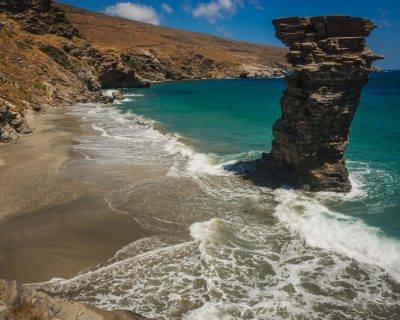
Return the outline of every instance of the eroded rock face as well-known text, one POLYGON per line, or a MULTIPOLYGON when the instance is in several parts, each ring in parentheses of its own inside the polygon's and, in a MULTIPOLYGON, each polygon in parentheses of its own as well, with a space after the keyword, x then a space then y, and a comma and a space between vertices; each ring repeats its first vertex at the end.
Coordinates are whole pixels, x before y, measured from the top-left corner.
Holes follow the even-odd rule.
POLYGON ((321 16, 323 17, 300 18, 296 17, 273 20, 277 36, 291 49, 286 58, 293 66, 293 73, 285 78, 287 87, 281 100, 282 116, 273 126, 272 152, 264 155, 255 177, 260 181, 266 181, 276 186, 286 184, 312 191, 323 191, 346 192, 352 189, 345 163, 344 155, 349 139, 350 125, 360 99, 361 90, 368 80, 372 62, 383 57, 373 54, 366 46, 366 38, 376 26, 369 20, 344 16, 321 16))
POLYGON ((90 42, 83 38, 67 19, 63 10, 58 7, 52 0, 0 0, 0 29, 4 31, 0 40, 1 58, 4 63, 0 63, 0 98, 14 107, 6 107, 4 103, 0 101, 0 143, 11 141, 22 133, 29 132, 24 115, 27 110, 34 110, 43 109, 47 106, 91 102, 112 102, 111 97, 104 97, 101 93, 101 89, 128 87, 148 87, 150 83, 142 81, 136 74, 133 68, 133 62, 111 50, 102 51, 93 46, 90 42), (49 34, 53 37, 42 37, 49 34))
POLYGON ((126 62, 124 58, 113 52, 104 52, 99 69, 99 81, 103 89, 112 88, 135 87, 146 87, 150 85, 149 83, 147 84, 140 79, 136 75, 136 71, 126 62))
POLYGON ((35 34, 53 34, 64 37, 71 38, 74 36, 80 36, 79 32, 71 24, 66 17, 64 12, 53 4, 53 0, 0 0, 0 11, 6 11, 14 14, 15 18, 20 20, 25 30, 35 34))
POLYGON ((27 123, 25 118, 20 113, 15 106, 1 98, 0 99, 0 142, 8 142, 14 139, 20 135, 20 134, 24 134, 28 133, 32 131, 27 123))

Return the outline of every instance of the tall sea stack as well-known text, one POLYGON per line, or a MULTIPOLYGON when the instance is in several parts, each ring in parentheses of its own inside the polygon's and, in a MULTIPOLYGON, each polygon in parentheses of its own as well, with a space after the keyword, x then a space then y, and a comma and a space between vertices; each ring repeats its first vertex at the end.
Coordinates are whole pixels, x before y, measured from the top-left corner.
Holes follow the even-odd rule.
POLYGON ((349 138, 350 125, 360 99, 361 90, 368 80, 372 62, 383 57, 374 54, 367 48, 365 39, 376 26, 370 20, 345 16, 323 16, 319 17, 301 18, 297 17, 277 19, 273 21, 276 31, 276 36, 290 48, 287 58, 289 63, 293 65, 293 73, 287 76, 285 80, 287 87, 281 100, 282 116, 273 126, 272 152, 264 155, 253 178, 277 186, 287 184, 297 188, 313 191, 347 192, 351 190, 351 185, 345 165, 344 155, 349 138))

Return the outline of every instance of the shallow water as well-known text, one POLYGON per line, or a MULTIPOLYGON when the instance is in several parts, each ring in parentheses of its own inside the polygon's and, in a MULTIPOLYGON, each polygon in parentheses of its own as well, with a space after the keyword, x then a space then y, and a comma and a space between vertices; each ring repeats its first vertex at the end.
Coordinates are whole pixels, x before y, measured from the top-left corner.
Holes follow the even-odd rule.
POLYGON ((84 118, 85 123, 100 132, 100 136, 84 136, 76 147, 87 156, 80 166, 90 166, 130 165, 149 174, 147 178, 127 182, 105 195, 111 209, 128 214, 155 235, 130 244, 96 270, 68 280, 56 279, 42 286, 58 295, 85 301, 108 309, 129 309, 148 316, 167 319, 398 319, 400 315, 399 154, 400 72, 375 74, 364 93, 360 109, 354 122, 349 150, 347 157, 354 191, 346 195, 326 193, 311 194, 283 189, 273 190, 255 187, 223 169, 226 165, 238 160, 253 158, 269 148, 272 124, 279 116, 279 100, 284 86, 281 79, 263 80, 228 80, 156 84, 151 90, 129 90, 127 99, 117 106, 82 105, 74 108, 74 113, 84 118))

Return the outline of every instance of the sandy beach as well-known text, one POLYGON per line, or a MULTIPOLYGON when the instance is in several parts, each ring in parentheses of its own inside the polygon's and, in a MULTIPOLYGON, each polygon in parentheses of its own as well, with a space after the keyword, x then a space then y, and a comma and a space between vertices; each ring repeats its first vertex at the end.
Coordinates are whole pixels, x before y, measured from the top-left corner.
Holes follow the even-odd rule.
POLYGON ((22 137, 13 143, 0 146, 0 278, 15 279, 24 283, 43 281, 56 277, 66 278, 74 275, 81 270, 95 265, 113 256, 116 251, 127 244, 147 234, 131 217, 111 210, 103 198, 107 190, 99 183, 87 182, 76 175, 71 177, 64 168, 70 163, 83 157, 69 146, 75 143, 74 138, 85 133, 77 119, 67 114, 68 108, 60 107, 51 110, 32 119, 33 133, 22 137))

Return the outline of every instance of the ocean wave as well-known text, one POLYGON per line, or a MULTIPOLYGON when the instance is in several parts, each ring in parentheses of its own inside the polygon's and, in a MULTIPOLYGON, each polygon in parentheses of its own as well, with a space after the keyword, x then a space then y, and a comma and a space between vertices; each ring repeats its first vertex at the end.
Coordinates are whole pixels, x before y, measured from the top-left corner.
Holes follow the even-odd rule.
POLYGON ((91 127, 95 130, 101 132, 101 134, 103 137, 107 137, 109 136, 106 131, 102 128, 94 124, 92 124, 91 127))
MULTIPOLYGON (((278 204, 275 211, 275 216, 292 230, 306 240, 308 244, 341 253, 362 262, 374 264, 386 269, 396 280, 400 281, 400 241, 385 237, 377 228, 369 227, 359 219, 353 218, 330 209, 323 203, 336 201, 340 203, 362 199, 372 195, 365 189, 366 181, 365 176, 376 175, 366 164, 349 161, 351 167, 356 169, 349 174, 353 186, 352 191, 344 194, 325 192, 321 192, 311 195, 291 190, 278 189, 273 193, 278 204), (353 238, 354 234, 358 234, 358 238, 353 238)), ((92 123, 92 127, 102 133, 102 138, 119 139, 132 139, 132 128, 136 136, 135 141, 140 141, 144 145, 142 149, 139 143, 136 147, 140 150, 145 150, 146 154, 134 152, 141 155, 139 162, 154 162, 159 165, 159 155, 170 156, 168 175, 172 177, 196 177, 203 176, 228 177, 232 174, 224 169, 227 165, 239 160, 257 157, 260 152, 249 152, 221 157, 197 152, 182 141, 182 137, 178 134, 164 134, 154 128, 154 121, 131 113, 122 113, 117 108, 96 106, 91 112, 103 119, 107 118, 110 129, 106 125, 98 123, 92 123)), ((211 194, 219 194, 224 190, 220 185, 212 186, 209 180, 205 181, 197 179, 203 188, 211 194)), ((241 184, 236 184, 230 189, 225 188, 225 192, 234 194, 241 188, 241 184)), ((131 144, 127 144, 128 152, 132 153, 131 144)), ((110 145, 110 152, 114 152, 114 145, 110 145)), ((248 188, 242 192, 249 192, 248 188)))
POLYGON ((129 97, 141 97, 145 96, 144 94, 134 93, 124 93, 124 96, 129 97))
POLYGON ((217 175, 223 175, 227 173, 223 169, 223 165, 214 163, 212 157, 203 153, 196 152, 191 148, 185 144, 180 141, 181 137, 177 134, 173 135, 174 136, 169 135, 169 141, 165 145, 164 150, 173 156, 177 155, 181 156, 186 160, 185 167, 184 171, 180 170, 181 163, 177 163, 173 166, 169 172, 170 175, 191 174, 196 175, 200 174, 217 175))
POLYGON ((211 303, 206 303, 200 308, 191 311, 183 316, 182 320, 206 320, 204 319, 211 320, 232 320, 233 318, 229 315, 224 314, 223 310, 222 310, 218 306, 218 305, 211 303))
POLYGON ((112 98, 113 97, 113 93, 119 92, 119 90, 115 89, 105 89, 107 90, 102 90, 102 95, 108 97, 112 98))
POLYGON ((121 100, 114 100, 113 104, 116 105, 121 105, 128 102, 132 102, 134 100, 130 98, 125 98, 121 100))
POLYGON ((224 169, 228 164, 258 156, 257 152, 220 156, 198 152, 184 142, 179 134, 164 134, 155 128, 154 121, 134 114, 121 112, 117 107, 105 107, 98 105, 79 105, 74 110, 102 135, 85 137, 77 147, 91 155, 90 160, 128 163, 156 170, 164 170, 168 174, 141 181, 134 181, 106 196, 111 209, 131 215, 143 226, 158 233, 166 232, 178 236, 171 242, 152 239, 135 242, 122 249, 104 267, 68 280, 59 279, 43 285, 45 289, 55 294, 89 302, 108 309, 129 309, 151 317, 166 319, 265 319, 266 314, 277 320, 304 317, 312 319, 329 318, 332 314, 354 319, 362 319, 367 303, 371 318, 384 318, 396 311, 399 294, 392 290, 395 284, 386 278, 388 273, 396 280, 400 281, 400 246, 398 241, 384 236, 378 229, 370 227, 361 221, 339 212, 340 204, 360 201, 375 195, 366 177, 377 173, 360 164, 351 164, 352 192, 347 194, 325 193, 310 194, 294 190, 259 188, 243 181, 224 169), (189 229, 191 239, 177 233, 179 228, 189 229), (140 247, 148 248, 144 253, 140 247))
POLYGON ((330 210, 314 197, 305 195, 300 192, 289 190, 279 189, 274 192, 276 199, 279 203, 275 212, 276 217, 307 242, 311 246, 334 251, 361 262, 379 266, 387 271, 396 281, 400 281, 400 245, 399 241, 384 236, 378 228, 367 226, 362 220, 350 217, 330 210))
MULTIPOLYGON (((101 136, 109 138, 111 140, 123 140, 134 141, 138 143, 137 148, 142 145, 147 147, 147 151, 148 161, 158 163, 159 156, 151 158, 157 150, 163 158, 167 155, 171 156, 173 163, 170 168, 170 175, 224 175, 229 174, 223 169, 224 163, 217 163, 217 158, 211 155, 198 152, 181 141, 182 137, 177 134, 164 134, 155 128, 155 121, 135 114, 131 112, 122 112, 116 107, 88 104, 76 106, 75 113, 84 114, 84 118, 91 123, 91 127, 96 130, 101 132, 101 136), (87 108, 90 112, 85 112, 87 108)), ((106 153, 108 149, 110 154, 114 153, 115 146, 108 141, 95 141, 103 144, 102 151, 106 153)), ((120 145, 119 156, 125 150, 132 155, 131 143, 125 146, 120 145)), ((147 156, 145 152, 142 156, 147 156)))

